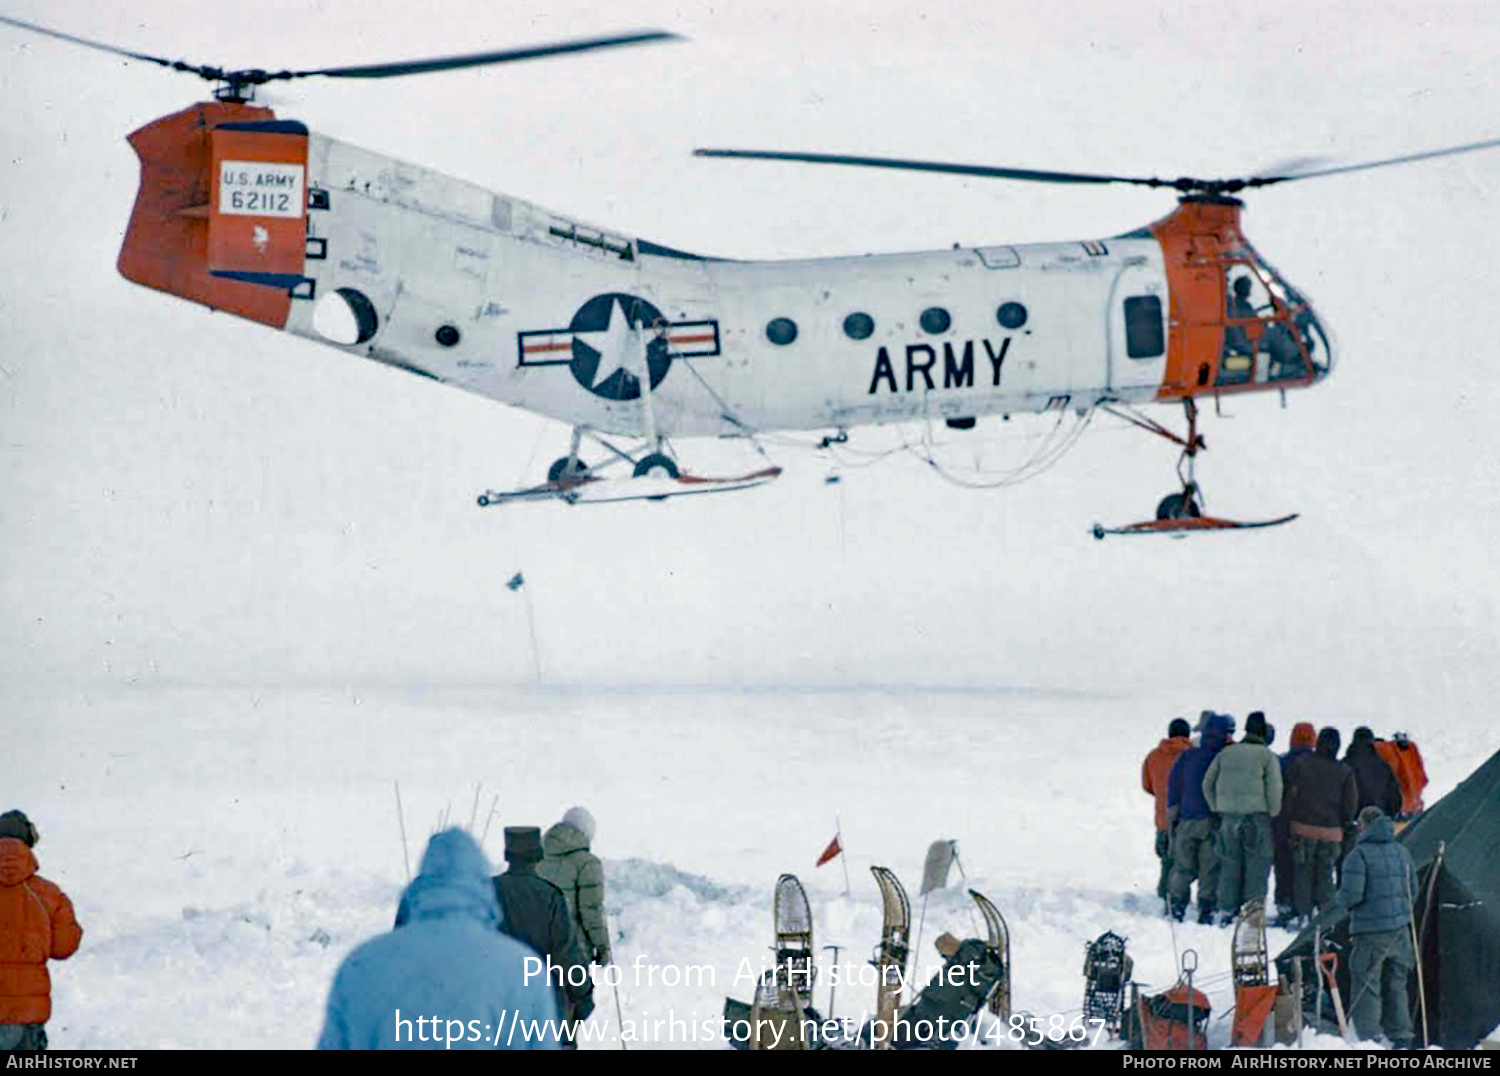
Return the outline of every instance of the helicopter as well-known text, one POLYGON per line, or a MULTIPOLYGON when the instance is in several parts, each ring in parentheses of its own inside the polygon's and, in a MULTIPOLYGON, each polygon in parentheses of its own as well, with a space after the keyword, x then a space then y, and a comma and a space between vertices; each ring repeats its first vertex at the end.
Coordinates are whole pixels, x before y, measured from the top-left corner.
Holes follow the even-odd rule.
POLYGON ((441 58, 297 71, 233 70, 164 59, 1 16, 0 23, 213 81, 213 98, 152 121, 128 136, 141 164, 139 188, 116 266, 135 283, 547 417, 571 427, 570 445, 534 486, 478 494, 480 507, 541 500, 580 504, 746 490, 776 479, 780 466, 720 477, 692 474, 678 461, 675 440, 752 437, 771 431, 831 431, 820 447, 842 442, 855 427, 923 421, 969 431, 982 416, 1103 410, 1179 446, 1176 489, 1159 500, 1153 519, 1092 534, 1172 534, 1279 526, 1297 515, 1246 522, 1205 515, 1193 464, 1207 445, 1199 430, 1200 400, 1313 387, 1336 366, 1335 341, 1306 297, 1255 251, 1241 228, 1242 193, 1271 185, 1500 147, 1500 138, 1357 164, 1233 178, 1157 178, 799 152, 700 148, 699 157, 867 167, 1059 184, 1126 184, 1171 190, 1178 204, 1165 218, 1125 234, 1094 239, 787 261, 738 261, 695 254, 597 226, 429 169, 324 136, 253 102, 257 86, 290 79, 396 77, 681 39, 656 30, 441 58), (1181 407, 1187 428, 1181 434, 1139 411, 1146 404, 1181 407), (583 460, 584 439, 603 458, 583 460))

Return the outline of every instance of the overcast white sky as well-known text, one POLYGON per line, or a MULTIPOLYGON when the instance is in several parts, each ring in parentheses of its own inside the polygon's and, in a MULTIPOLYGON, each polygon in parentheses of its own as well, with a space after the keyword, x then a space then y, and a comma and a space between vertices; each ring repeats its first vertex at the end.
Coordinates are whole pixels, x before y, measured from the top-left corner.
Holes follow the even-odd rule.
MULTIPOLYGON (((788 474, 766 490, 659 505, 476 509, 477 491, 534 480, 566 446, 566 428, 134 287, 113 271, 137 176, 127 133, 208 93, 195 79, 0 28, 0 656, 4 682, 525 682, 533 672, 525 602, 502 584, 524 570, 549 682, 1008 684, 1097 689, 1206 684, 1251 704, 1270 698, 1392 712, 1418 705, 1467 714, 1493 696, 1500 588, 1490 549, 1497 526, 1494 237, 1500 152, 1281 187, 1251 196, 1245 228, 1260 252, 1310 295, 1339 342, 1341 366, 1323 387, 1287 399, 1236 399, 1208 419, 1202 477, 1214 512, 1246 519, 1302 511, 1301 520, 1271 533, 1095 543, 1088 526, 1144 518, 1173 484, 1174 448, 1102 417, 1068 458, 1037 481, 1009 490, 965 491, 906 456, 840 473, 815 452, 768 444, 788 474)), ((306 81, 269 94, 278 112, 322 132, 662 243, 731 257, 795 257, 1119 235, 1171 211, 1165 194, 693 160, 696 145, 810 149, 1133 174, 1238 174, 1307 155, 1354 162, 1500 135, 1500 28, 1488 3, 1216 4, 1009 3, 467 4, 264 0, 246 9, 156 0, 113 13, 73 0, 4 0, 3 13, 145 52, 231 66, 314 67, 452 53, 648 27, 682 32, 684 43, 383 83, 306 81)), ((1041 421, 950 436, 955 467, 1018 457, 1041 421)))

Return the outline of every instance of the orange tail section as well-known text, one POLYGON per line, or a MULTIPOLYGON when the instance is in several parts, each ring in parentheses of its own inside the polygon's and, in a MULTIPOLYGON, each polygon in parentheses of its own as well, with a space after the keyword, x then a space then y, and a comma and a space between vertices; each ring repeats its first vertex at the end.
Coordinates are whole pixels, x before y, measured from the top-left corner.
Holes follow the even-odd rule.
POLYGON ((305 283, 307 188, 307 131, 299 124, 277 120, 272 110, 230 102, 201 103, 140 128, 128 138, 141 161, 141 184, 116 267, 123 276, 136 283, 280 329, 287 324, 293 292, 305 283))

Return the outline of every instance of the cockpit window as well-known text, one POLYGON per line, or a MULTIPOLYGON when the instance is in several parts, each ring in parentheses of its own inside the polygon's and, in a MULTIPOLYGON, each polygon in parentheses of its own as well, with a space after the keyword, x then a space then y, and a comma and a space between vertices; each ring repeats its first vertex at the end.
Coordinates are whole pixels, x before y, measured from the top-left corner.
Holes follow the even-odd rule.
POLYGON ((1268 384, 1306 380, 1311 374, 1322 375, 1328 373, 1330 354, 1327 341, 1309 303, 1259 258, 1230 263, 1226 271, 1225 290, 1224 343, 1219 366, 1217 385, 1268 384))

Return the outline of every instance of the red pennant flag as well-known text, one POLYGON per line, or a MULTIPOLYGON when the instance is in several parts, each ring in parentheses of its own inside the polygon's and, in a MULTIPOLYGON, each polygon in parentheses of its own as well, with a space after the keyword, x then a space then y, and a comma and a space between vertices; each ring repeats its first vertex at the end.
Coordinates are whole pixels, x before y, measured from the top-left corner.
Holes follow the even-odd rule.
POLYGON ((814 867, 820 867, 838 856, 842 851, 840 838, 837 834, 823 852, 817 861, 814 867))

